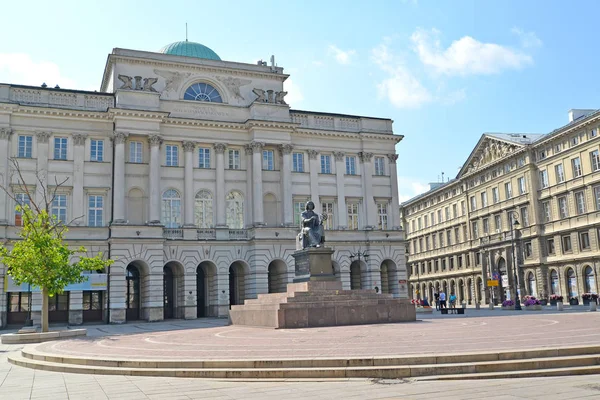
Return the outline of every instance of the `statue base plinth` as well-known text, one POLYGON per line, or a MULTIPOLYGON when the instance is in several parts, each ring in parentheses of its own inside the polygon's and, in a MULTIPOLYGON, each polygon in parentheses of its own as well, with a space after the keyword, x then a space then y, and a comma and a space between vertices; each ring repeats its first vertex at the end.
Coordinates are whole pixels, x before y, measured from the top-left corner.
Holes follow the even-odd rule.
POLYGON ((295 275, 294 282, 319 281, 334 281, 335 277, 332 264, 332 259, 333 249, 326 247, 309 247, 309 248, 298 250, 291 255, 295 260, 295 275))

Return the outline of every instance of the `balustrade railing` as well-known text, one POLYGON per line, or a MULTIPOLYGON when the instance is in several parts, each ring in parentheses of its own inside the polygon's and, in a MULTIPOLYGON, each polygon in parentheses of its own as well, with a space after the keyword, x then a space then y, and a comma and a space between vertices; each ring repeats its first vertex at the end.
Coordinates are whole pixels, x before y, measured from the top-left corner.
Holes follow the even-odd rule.
POLYGON ((168 240, 172 240, 183 239, 183 229, 177 228, 164 228, 163 231, 163 237, 168 240))
POLYGON ((248 236, 248 231, 244 229, 230 229, 229 232, 229 239, 232 240, 247 240, 248 236))
POLYGON ((197 229, 197 239, 200 240, 215 240, 216 238, 216 231, 213 229, 197 229))

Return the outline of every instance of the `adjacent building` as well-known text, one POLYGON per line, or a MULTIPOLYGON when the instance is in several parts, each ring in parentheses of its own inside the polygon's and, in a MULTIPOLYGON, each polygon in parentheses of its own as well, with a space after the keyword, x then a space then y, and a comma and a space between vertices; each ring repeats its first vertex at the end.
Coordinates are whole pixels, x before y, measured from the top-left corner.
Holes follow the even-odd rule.
MULTIPOLYGON (((72 245, 85 245, 92 253, 103 252, 116 261, 109 270, 90 274, 86 284, 71 286, 50 301, 51 320, 75 324, 89 321, 122 322, 139 319, 190 318, 227 315, 230 304, 238 304, 261 293, 284 291, 295 275, 292 254, 296 249, 300 213, 309 199, 315 203, 317 211, 326 214, 326 242, 334 251, 334 270, 346 288, 373 288, 407 298, 404 234, 400 227, 395 145, 403 138, 393 133, 390 119, 294 110, 286 104, 283 83, 289 77, 274 62, 249 64, 221 60, 215 52, 200 44, 186 41, 170 44, 158 52, 115 49, 108 57, 99 92, 93 92, 47 87, 0 84, 0 179, 10 194, 0 193, 0 240, 16 239, 22 219, 15 209, 16 203, 28 203, 28 197, 18 181, 12 159, 16 160, 35 199, 42 200, 42 186, 57 190, 50 211, 69 227, 68 239, 72 245), (368 259, 352 257, 358 251, 369 253, 368 259)), ((3 325, 22 322, 31 307, 34 319, 38 318, 42 300, 35 288, 15 285, 0 265, 0 313, 3 325)))
POLYGON ((473 304, 513 298, 517 285, 521 295, 533 295, 546 300, 554 293, 583 302, 583 293, 599 293, 598 272, 600 268, 600 139, 598 135, 600 124, 600 110, 570 110, 568 124, 547 134, 483 134, 455 179, 431 185, 431 190, 402 204, 401 213, 407 236, 408 263, 410 276, 410 293, 413 298, 433 298, 433 293, 440 290, 457 295, 458 301, 473 304), (488 279, 498 281, 499 286, 487 288, 488 279))

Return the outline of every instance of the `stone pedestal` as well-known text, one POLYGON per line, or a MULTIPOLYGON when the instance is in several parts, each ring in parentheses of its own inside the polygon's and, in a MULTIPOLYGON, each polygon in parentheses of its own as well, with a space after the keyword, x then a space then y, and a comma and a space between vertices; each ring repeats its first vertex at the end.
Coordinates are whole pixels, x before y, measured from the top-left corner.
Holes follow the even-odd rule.
POLYGON ((314 248, 314 247, 296 251, 292 255, 295 260, 295 275, 294 282, 319 281, 333 281, 335 278, 332 263, 333 249, 326 247, 314 248))

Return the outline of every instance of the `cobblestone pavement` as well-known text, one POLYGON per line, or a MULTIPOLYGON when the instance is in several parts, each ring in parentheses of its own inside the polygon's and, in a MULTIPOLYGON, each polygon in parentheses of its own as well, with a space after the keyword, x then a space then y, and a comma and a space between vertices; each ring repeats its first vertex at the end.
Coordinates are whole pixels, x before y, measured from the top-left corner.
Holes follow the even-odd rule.
POLYGON ((51 354, 144 359, 255 359, 390 356, 416 354, 478 352, 519 349, 529 349, 554 346, 574 346, 600 343, 600 312, 542 313, 530 311, 513 312, 489 311, 479 313, 483 316, 466 318, 459 316, 444 317, 432 316, 415 323, 347 326, 304 329, 273 329, 238 326, 223 326, 224 320, 208 320, 202 323, 202 329, 186 329, 190 327, 200 326, 189 321, 175 321, 168 323, 97 327, 104 336, 44 343, 36 346, 39 351, 51 354))

